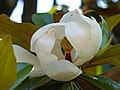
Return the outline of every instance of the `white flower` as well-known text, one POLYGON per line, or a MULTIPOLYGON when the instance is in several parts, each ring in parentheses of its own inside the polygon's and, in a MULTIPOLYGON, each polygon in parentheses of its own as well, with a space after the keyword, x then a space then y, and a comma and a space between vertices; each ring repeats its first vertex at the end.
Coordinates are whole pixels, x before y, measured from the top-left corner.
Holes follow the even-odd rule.
POLYGON ((97 53, 100 47, 102 39, 102 34, 101 29, 99 25, 95 19, 93 17, 89 18, 83 15, 77 9, 74 11, 72 11, 65 14, 61 19, 59 23, 47 24, 49 25, 44 26, 34 33, 34 34, 31 39, 31 51, 36 53, 37 55, 37 57, 31 54, 30 55, 28 51, 22 49, 23 48, 16 46, 18 47, 14 48, 15 54, 17 58, 18 62, 26 62, 30 63, 34 65, 34 69, 32 73, 30 74, 33 76, 40 76, 45 74, 46 75, 55 80, 62 81, 68 81, 73 79, 81 74, 83 72, 76 66, 79 66, 92 59, 97 53), (68 61, 70 60, 65 60, 64 56, 62 53, 61 48, 61 44, 60 46, 61 40, 65 37, 66 37, 69 43, 72 45, 73 49, 70 53, 74 53, 72 55, 72 62, 68 61), (20 48, 22 52, 20 52, 20 48), (20 53, 23 55, 18 54, 20 53))

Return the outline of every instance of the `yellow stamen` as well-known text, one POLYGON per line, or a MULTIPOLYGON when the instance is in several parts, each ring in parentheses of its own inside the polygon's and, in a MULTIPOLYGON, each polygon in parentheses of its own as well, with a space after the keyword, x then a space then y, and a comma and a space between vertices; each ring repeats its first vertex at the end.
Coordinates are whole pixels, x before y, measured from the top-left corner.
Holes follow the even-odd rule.
POLYGON ((72 46, 66 37, 64 37, 61 41, 61 45, 63 49, 64 49, 66 53, 70 53, 73 48, 72 46))

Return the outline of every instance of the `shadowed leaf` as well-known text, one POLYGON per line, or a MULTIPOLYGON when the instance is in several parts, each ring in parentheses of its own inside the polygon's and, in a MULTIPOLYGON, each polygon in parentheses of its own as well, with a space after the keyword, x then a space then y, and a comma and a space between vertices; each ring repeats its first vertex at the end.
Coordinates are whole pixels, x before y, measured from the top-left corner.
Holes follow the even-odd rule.
POLYGON ((65 83, 62 85, 62 90, 79 90, 79 89, 76 83, 72 81, 65 83))
POLYGON ((110 33, 116 25, 120 22, 120 14, 116 14, 118 15, 114 15, 108 18, 106 21, 108 25, 108 29, 110 33))
POLYGON ((62 17, 64 14, 63 12, 57 12, 53 14, 54 20, 54 22, 59 22, 62 17))
POLYGON ((108 78, 102 76, 94 75, 87 75, 83 74, 79 76, 86 80, 90 82, 96 86, 103 90, 120 90, 120 84, 108 78))
POLYGON ((104 64, 113 64, 119 66, 120 66, 120 44, 115 44, 117 45, 112 46, 109 48, 102 54, 94 58, 90 61, 86 63, 83 65, 82 66, 83 69, 90 67, 92 67, 104 64))
POLYGON ((21 46, 27 49, 28 51, 29 49, 29 45, 32 34, 38 29, 38 27, 32 24, 28 23, 16 23, 12 21, 8 18, 9 17, 4 14, 1 14, 0 17, 0 38, 6 35, 7 34, 11 34, 11 36, 13 43, 21 46))
POLYGON ((33 90, 31 89, 39 87, 50 81, 52 80, 48 77, 46 76, 42 76, 44 77, 40 77, 32 78, 33 79, 28 78, 22 82, 19 86, 14 89, 16 90, 33 90))
POLYGON ((54 22, 53 19, 53 15, 52 14, 44 13, 36 13, 32 15, 32 20, 34 23, 35 24, 39 27, 41 27, 47 24, 53 23, 54 22))
POLYGON ((101 74, 102 75, 112 79, 112 80, 119 81, 120 79, 120 67, 116 67, 112 68, 108 70, 101 74))
POLYGON ((26 79, 33 68, 33 65, 32 65, 25 63, 20 63, 19 65, 21 69, 20 70, 18 66, 18 70, 19 69, 17 73, 17 79, 14 84, 10 89, 10 90, 14 90, 20 83, 26 79))

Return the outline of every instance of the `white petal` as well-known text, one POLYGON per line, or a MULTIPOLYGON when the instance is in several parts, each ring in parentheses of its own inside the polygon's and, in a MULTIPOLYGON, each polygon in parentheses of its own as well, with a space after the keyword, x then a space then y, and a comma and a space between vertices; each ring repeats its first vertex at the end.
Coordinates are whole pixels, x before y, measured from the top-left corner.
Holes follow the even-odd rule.
POLYGON ((41 68, 40 62, 39 61, 37 57, 23 48, 17 45, 13 45, 13 47, 16 59, 18 63, 21 62, 29 63, 33 65, 34 65, 34 69, 31 73, 30 76, 36 77, 37 76, 41 76, 45 75, 42 69, 41 68))
POLYGON ((37 53, 37 55, 41 63, 43 69, 46 74, 46 75, 55 80, 60 81, 68 81, 73 79, 81 74, 82 72, 80 69, 70 62, 65 60, 63 60, 57 61, 57 57, 55 55, 48 53, 44 52, 41 52, 37 53))
POLYGON ((37 39, 41 37, 52 28, 56 30, 56 31, 55 35, 57 39, 59 39, 63 37, 64 35, 64 27, 66 23, 51 23, 53 24, 49 24, 44 26, 36 31, 33 35, 31 39, 31 41, 30 46, 31 44, 30 50, 33 52, 35 52, 35 44, 37 39))
POLYGON ((88 41, 89 41, 90 32, 87 26, 86 27, 82 26, 83 25, 75 22, 71 22, 67 24, 65 28, 66 38, 67 36, 67 38, 74 48, 78 53, 80 56, 80 57, 84 57, 84 54, 85 50, 89 43, 88 41))
POLYGON ((56 39, 62 39, 65 35, 65 25, 68 23, 56 23, 52 24, 52 25, 55 30, 56 30, 55 35, 56 39))
POLYGON ((65 57, 62 52, 61 49, 60 40, 58 40, 60 39, 56 40, 54 47, 52 51, 52 53, 58 57, 58 59, 62 59, 65 58, 65 57))
POLYGON ((102 40, 102 31, 99 25, 96 20, 92 17, 93 20, 89 19, 91 18, 85 17, 83 18, 91 25, 90 36, 89 42, 87 47, 84 49, 86 54, 87 54, 87 57, 81 58, 74 64, 79 65, 81 65, 86 62, 93 58, 97 53, 100 47, 102 40))
POLYGON ((42 36, 45 32, 49 31, 49 28, 52 26, 45 26, 41 28, 36 31, 33 35, 31 39, 30 46, 30 50, 33 52, 35 52, 35 44, 37 39, 42 36))
POLYGON ((79 9, 75 9, 74 11, 71 11, 67 13, 64 15, 63 16, 60 21, 61 22, 66 22, 67 23, 73 21, 74 22, 78 22, 82 24, 84 26, 86 26, 86 23, 88 27, 89 25, 90 24, 86 22, 83 18, 83 16, 79 9))
POLYGON ((35 47, 35 52, 37 49, 37 51, 41 50, 45 51, 49 53, 51 52, 53 48, 55 43, 55 39, 56 39, 54 34, 55 32, 56 31, 52 28, 50 28, 49 31, 48 31, 45 33, 40 37, 36 40, 35 47))

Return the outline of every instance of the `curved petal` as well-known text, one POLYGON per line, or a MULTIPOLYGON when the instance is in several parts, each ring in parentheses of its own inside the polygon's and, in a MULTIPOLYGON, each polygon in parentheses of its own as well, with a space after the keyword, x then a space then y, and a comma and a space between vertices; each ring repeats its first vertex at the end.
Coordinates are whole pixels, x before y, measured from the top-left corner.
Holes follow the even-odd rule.
POLYGON ((49 31, 48 31, 45 33, 40 37, 36 40, 35 47, 35 51, 43 50, 44 51, 50 53, 51 52, 53 48, 55 43, 55 39, 56 39, 54 34, 55 32, 56 31, 52 28, 50 28, 49 31))
POLYGON ((17 45, 13 45, 13 47, 16 59, 18 63, 20 62, 24 62, 29 63, 33 65, 34 65, 34 69, 30 74, 30 76, 34 77, 38 76, 42 76, 45 75, 42 69, 39 61, 37 57, 23 48, 17 45))
POLYGON ((39 59, 43 69, 46 75, 55 80, 60 81, 68 81, 73 79, 81 74, 82 72, 80 69, 70 62, 66 60, 62 60, 58 61, 56 56, 52 54, 44 52, 40 51, 42 52, 37 53, 37 55, 39 59))
POLYGON ((60 21, 61 22, 67 22, 65 23, 71 22, 71 21, 80 23, 81 25, 87 27, 85 26, 91 27, 88 25, 90 24, 86 22, 83 18, 83 16, 79 9, 75 9, 74 11, 69 12, 64 15, 63 16, 60 21))
POLYGON ((56 23, 52 24, 52 27, 56 30, 55 35, 56 39, 62 39, 65 35, 65 25, 68 23, 56 23))
POLYGON ((41 35, 43 35, 47 32, 52 28, 56 30, 56 31, 55 35, 57 39, 62 38, 64 35, 64 28, 66 23, 51 23, 53 24, 49 24, 44 26, 36 31, 33 35, 31 39, 30 46, 31 46, 30 49, 32 52, 35 52, 35 44, 37 39, 41 37, 43 36, 41 35))
POLYGON ((52 53, 58 57, 58 59, 61 59, 65 58, 61 50, 60 40, 59 39, 55 41, 55 43, 54 47, 52 51, 52 53))
POLYGON ((87 47, 86 47, 84 52, 88 55, 87 56, 86 58, 84 57, 85 58, 80 58, 80 59, 76 61, 78 62, 75 62, 75 65, 79 65, 77 66, 81 65, 86 62, 93 58, 97 53, 99 50, 102 40, 102 31, 99 25, 96 20, 92 17, 92 19, 88 18, 89 17, 84 17, 85 20, 91 25, 90 34, 90 38, 88 42, 89 43, 87 47))
MULTIPOLYGON (((83 25, 75 22, 71 22, 67 24, 65 28, 65 33, 67 38, 76 51, 77 51, 81 58, 86 57, 87 56, 85 51, 86 49, 87 46, 88 48, 89 41, 88 43, 90 36, 90 32, 87 26, 86 27, 82 26, 83 25)), ((75 62, 74 60, 73 62, 75 62)))
POLYGON ((49 25, 47 25, 37 30, 33 35, 31 39, 30 46, 30 50, 33 52, 35 52, 35 43, 38 38, 42 36, 45 32, 50 31, 48 30, 52 27, 49 25))

